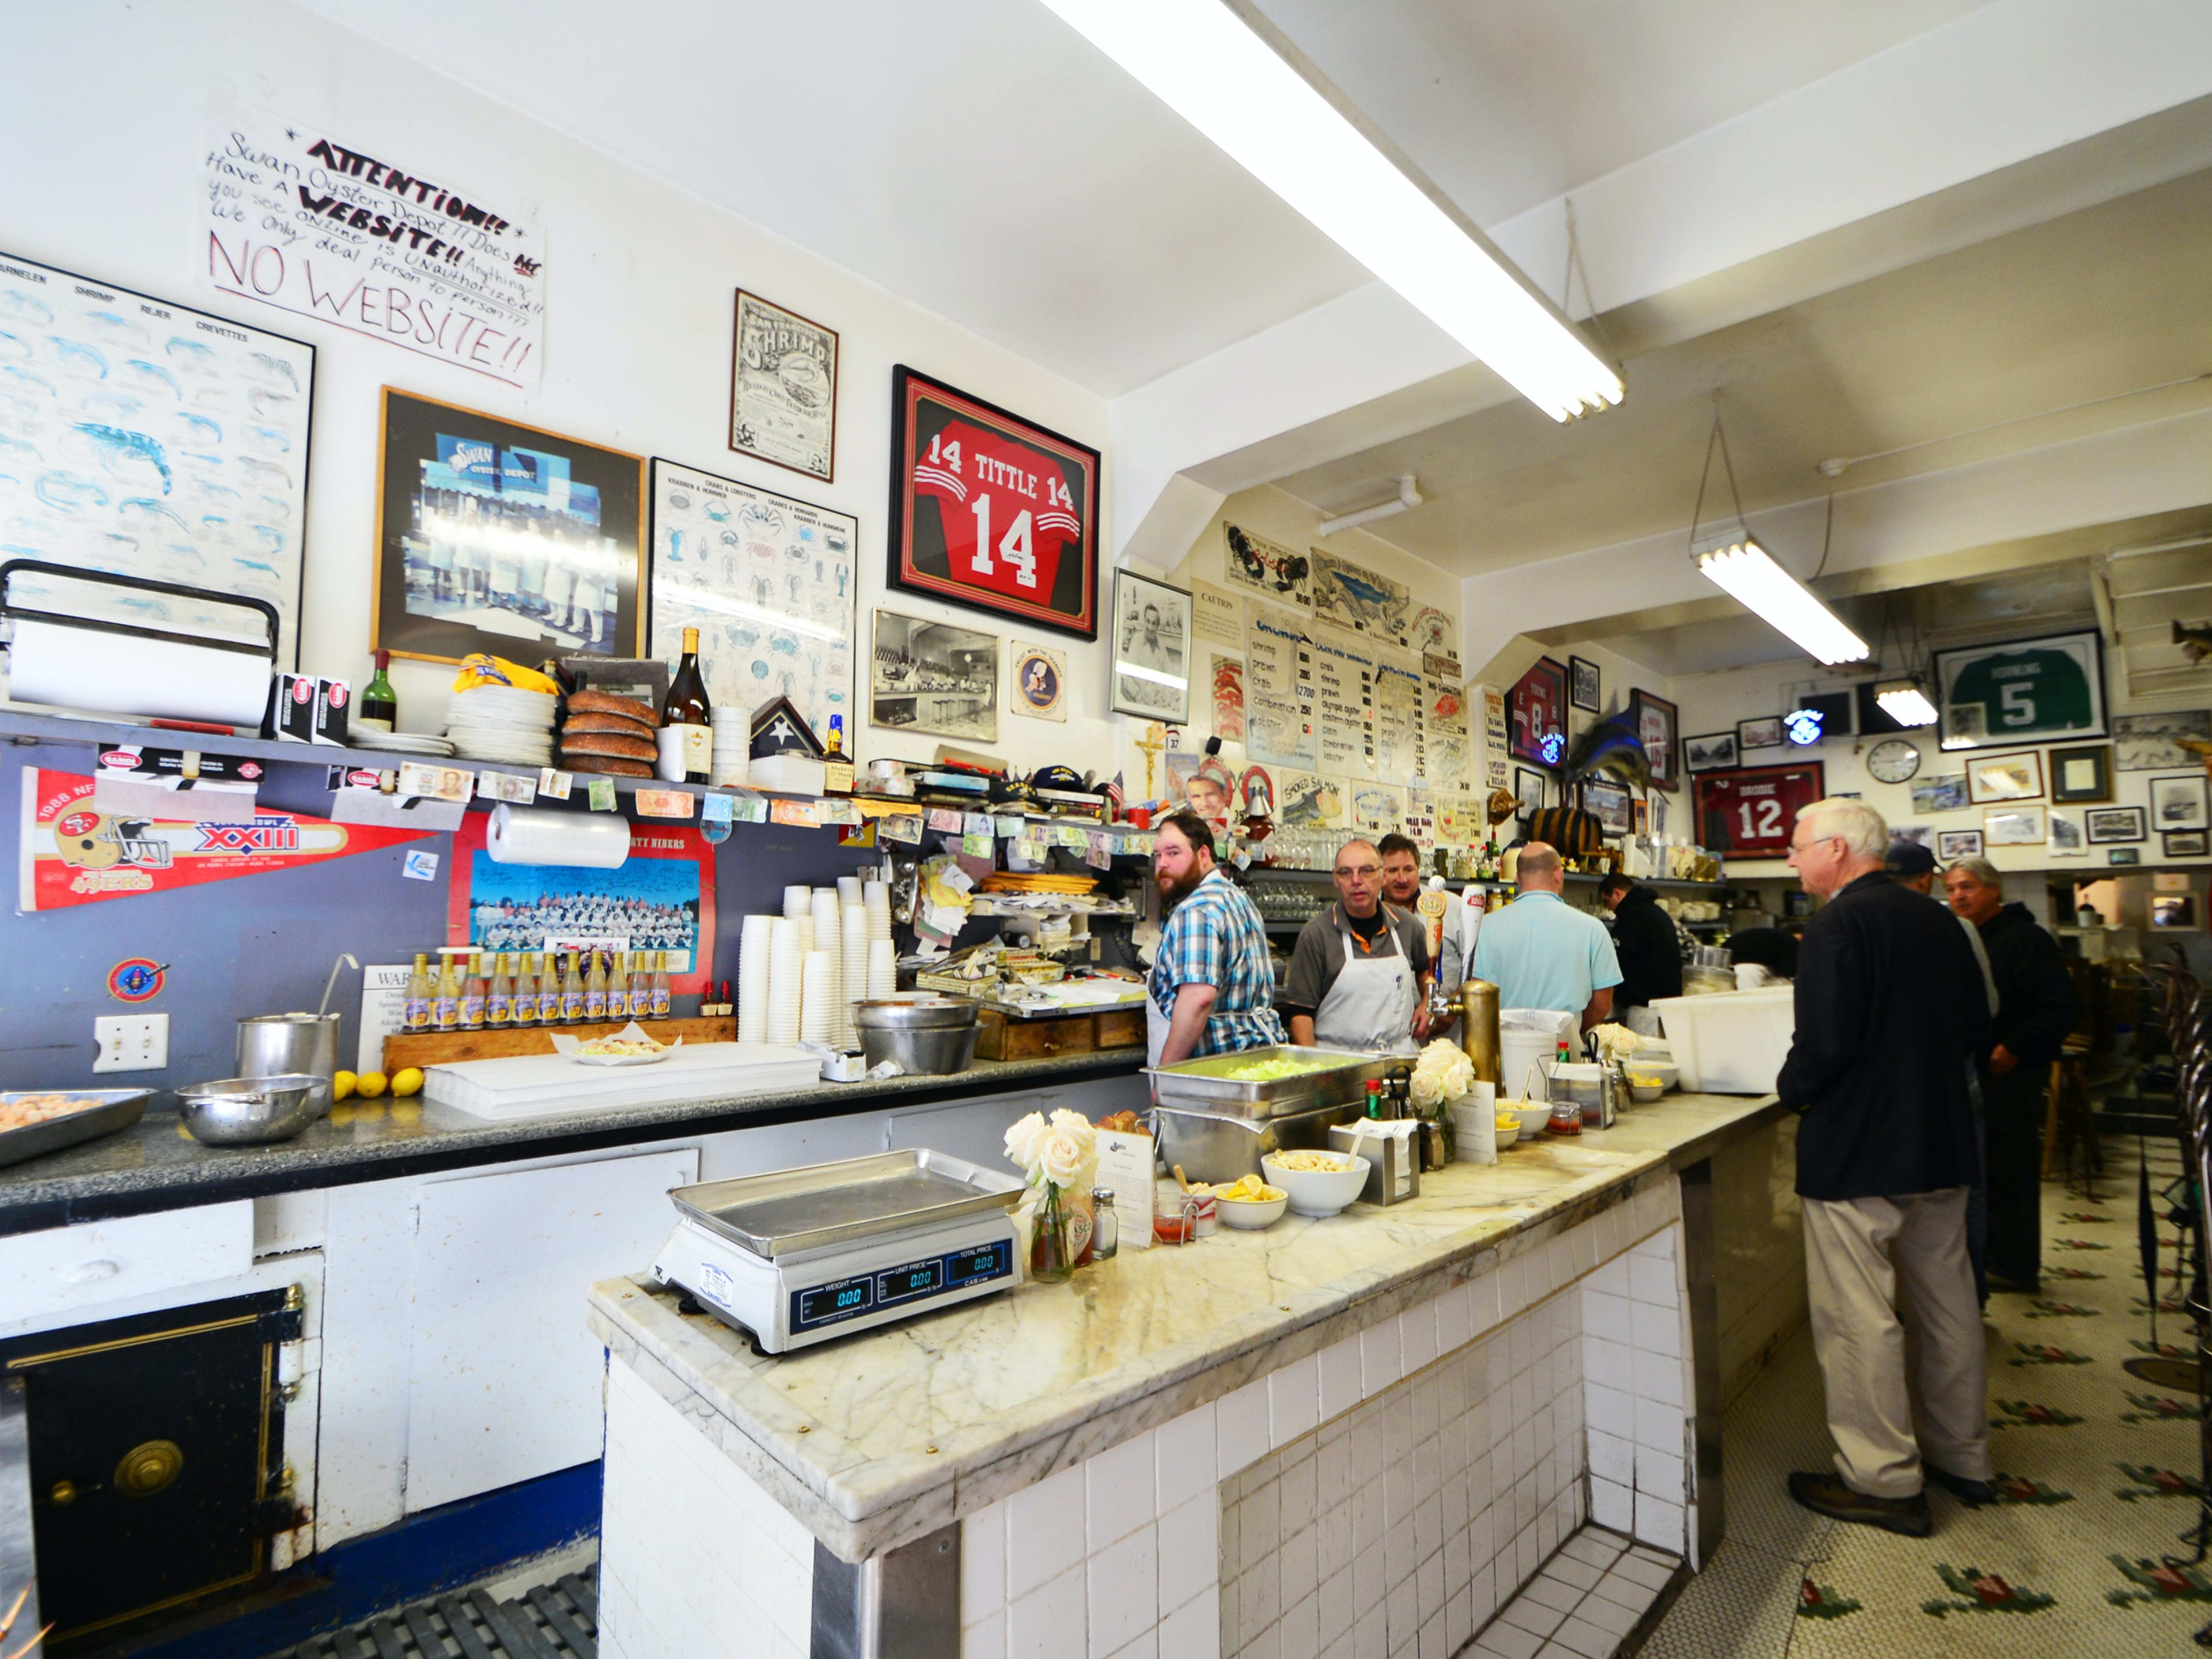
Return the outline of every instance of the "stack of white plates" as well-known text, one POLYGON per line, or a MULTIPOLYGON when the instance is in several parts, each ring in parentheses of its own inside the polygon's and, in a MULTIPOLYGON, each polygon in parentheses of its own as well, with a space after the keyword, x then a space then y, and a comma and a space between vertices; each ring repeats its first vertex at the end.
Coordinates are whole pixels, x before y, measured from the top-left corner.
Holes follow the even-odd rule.
POLYGON ((799 1040, 801 1007, 801 984, 804 955, 799 944, 798 923, 787 918, 773 921, 770 936, 767 993, 767 1040, 771 1043, 792 1043, 799 1040))
POLYGON ((827 950, 809 951, 805 958, 799 1018, 799 1041, 836 1046, 841 1000, 837 952, 827 950))
POLYGON ((896 993, 896 959, 895 944, 888 939, 871 939, 867 943, 866 994, 870 999, 890 997, 896 993))
POLYGON ((719 787, 743 787, 749 781, 750 717, 744 710, 717 707, 711 712, 713 744, 710 781, 719 787))
POLYGON ((454 745, 445 738, 432 735, 410 732, 386 732, 372 729, 357 729, 349 732, 348 744, 353 748, 380 751, 422 754, 436 757, 451 757, 456 753, 454 745))
POLYGON ((890 941, 891 938, 891 919, 887 883, 879 879, 868 879, 864 884, 864 904, 868 923, 868 936, 871 940, 890 941))
POLYGON ((552 727, 557 701, 553 694, 489 684, 454 694, 449 705, 447 734, 457 756, 467 758, 541 766, 550 765, 553 756, 552 727))
POLYGON ((851 1003, 866 994, 869 943, 866 912, 859 903, 851 903, 841 908, 841 960, 844 1000, 840 1006, 844 1023, 841 1035, 848 1047, 859 1047, 858 1034, 851 1021, 851 1003))
POLYGON ((769 1019, 770 966, 773 930, 777 918, 763 915, 747 915, 742 922, 738 989, 738 1040, 747 1042, 765 1042, 769 1019))

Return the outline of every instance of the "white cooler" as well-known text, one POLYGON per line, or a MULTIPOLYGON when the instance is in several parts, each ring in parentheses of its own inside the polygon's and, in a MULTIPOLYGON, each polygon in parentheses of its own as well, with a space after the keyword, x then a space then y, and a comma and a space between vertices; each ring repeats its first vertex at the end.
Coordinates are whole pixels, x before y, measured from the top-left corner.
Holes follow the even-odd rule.
POLYGON ((1771 1093, 1794 1036, 1794 989, 1784 986, 1770 988, 1655 1000, 1650 1006, 1659 1016, 1685 1091, 1727 1094, 1771 1093))

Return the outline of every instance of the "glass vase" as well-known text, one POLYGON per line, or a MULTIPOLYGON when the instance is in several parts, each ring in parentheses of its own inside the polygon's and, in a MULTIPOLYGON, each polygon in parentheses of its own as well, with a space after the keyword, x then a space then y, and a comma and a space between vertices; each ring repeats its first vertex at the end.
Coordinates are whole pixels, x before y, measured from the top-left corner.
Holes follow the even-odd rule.
POLYGON ((1036 1283, 1055 1283, 1067 1280, 1074 1272, 1080 1252, 1080 1243, 1074 1237, 1073 1209, 1062 1188, 1048 1182, 1042 1187, 1042 1198, 1036 1213, 1031 1238, 1030 1278, 1036 1283))

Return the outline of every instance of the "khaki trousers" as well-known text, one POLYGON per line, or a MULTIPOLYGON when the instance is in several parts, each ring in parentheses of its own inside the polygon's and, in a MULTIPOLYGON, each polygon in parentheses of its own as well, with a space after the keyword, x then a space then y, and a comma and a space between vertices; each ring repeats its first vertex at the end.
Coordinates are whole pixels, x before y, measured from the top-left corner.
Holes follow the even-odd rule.
POLYGON ((1923 1488, 1922 1457, 1962 1478, 1987 1480, 1992 1473, 1987 1443, 1985 1347, 1965 1231, 1967 1188, 1907 1196, 1802 1202, 1811 1324, 1841 1480, 1862 1494, 1887 1498, 1910 1498, 1923 1488))

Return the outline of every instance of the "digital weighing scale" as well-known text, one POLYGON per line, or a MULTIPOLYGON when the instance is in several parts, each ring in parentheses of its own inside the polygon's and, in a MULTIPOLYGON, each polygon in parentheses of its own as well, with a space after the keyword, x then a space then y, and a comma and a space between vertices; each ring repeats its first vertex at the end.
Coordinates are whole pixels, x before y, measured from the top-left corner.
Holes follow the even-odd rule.
POLYGON ((915 1149, 678 1188, 669 1194, 679 1212, 678 1224, 651 1266, 654 1279, 687 1291, 725 1322, 750 1333, 763 1352, 777 1354, 993 1293, 1015 1283, 1016 1231, 1010 1213, 1025 1189, 1018 1178, 933 1151, 915 1149))

